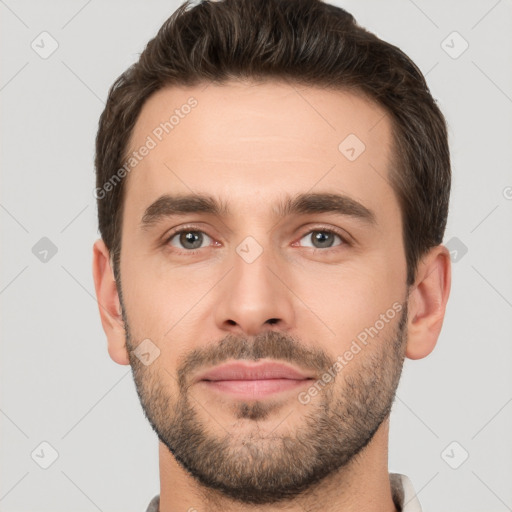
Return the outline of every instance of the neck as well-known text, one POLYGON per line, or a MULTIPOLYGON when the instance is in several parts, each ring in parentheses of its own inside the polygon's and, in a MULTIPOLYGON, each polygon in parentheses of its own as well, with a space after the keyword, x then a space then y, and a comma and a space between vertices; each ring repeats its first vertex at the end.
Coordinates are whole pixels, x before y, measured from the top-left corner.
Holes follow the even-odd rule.
POLYGON ((274 512, 281 511, 292 512, 315 511, 330 512, 396 512, 392 497, 388 469, 388 451, 389 417, 381 425, 369 444, 345 467, 325 479, 295 499, 275 504, 265 505, 243 505, 219 494, 217 490, 206 489, 189 474, 175 459, 164 444, 159 443, 160 494, 160 512, 175 512, 189 510, 216 512, 274 512))

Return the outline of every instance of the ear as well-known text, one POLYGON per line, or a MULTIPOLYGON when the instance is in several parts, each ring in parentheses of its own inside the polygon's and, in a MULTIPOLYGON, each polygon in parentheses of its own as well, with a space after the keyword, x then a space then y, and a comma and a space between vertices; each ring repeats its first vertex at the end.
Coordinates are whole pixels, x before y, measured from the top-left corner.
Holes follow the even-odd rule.
POLYGON ((103 240, 99 239, 93 244, 93 275, 96 294, 102 325, 108 340, 108 351, 111 358, 117 363, 123 365, 129 365, 129 360, 128 353, 126 347, 126 342, 124 324, 122 317, 121 308, 116 283, 111 265, 109 252, 103 240))
POLYGON ((451 285, 451 263, 449 250, 442 244, 431 249, 422 259, 418 266, 416 280, 409 295, 408 318, 408 337, 405 356, 411 359, 417 359, 424 358, 432 352, 437 342, 442 326, 451 285))

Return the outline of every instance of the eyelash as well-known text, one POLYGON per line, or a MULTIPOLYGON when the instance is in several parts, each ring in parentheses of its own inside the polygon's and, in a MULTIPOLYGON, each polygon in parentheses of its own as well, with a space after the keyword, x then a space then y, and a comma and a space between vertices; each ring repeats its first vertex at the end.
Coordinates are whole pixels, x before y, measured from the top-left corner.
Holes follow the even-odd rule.
MULTIPOLYGON (((316 227, 307 231, 300 236, 299 241, 305 236, 314 232, 322 232, 336 235, 342 240, 342 244, 333 247, 323 248, 311 248, 315 254, 317 251, 324 252, 329 252, 338 249, 343 246, 351 246, 351 243, 347 239, 347 237, 337 230, 330 227, 320 226, 316 226, 316 227)), ((201 229, 198 229, 194 226, 185 226, 173 232, 165 238, 164 245, 168 246, 171 240, 178 234, 190 232, 198 232, 207 235, 210 239, 211 237, 201 229)), ((180 250, 174 246, 172 250, 178 254, 195 255, 205 247, 193 250, 180 250)))

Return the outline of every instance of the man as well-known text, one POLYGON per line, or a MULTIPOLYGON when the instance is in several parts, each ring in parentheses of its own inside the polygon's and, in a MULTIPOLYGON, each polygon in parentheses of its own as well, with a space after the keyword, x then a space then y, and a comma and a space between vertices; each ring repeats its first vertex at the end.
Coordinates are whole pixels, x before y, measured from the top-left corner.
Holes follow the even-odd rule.
POLYGON ((422 359, 434 349, 442 326, 451 280, 449 251, 442 245, 448 210, 451 174, 445 122, 419 70, 401 51, 358 26, 348 12, 317 0, 225 0, 182 5, 165 23, 134 65, 113 84, 98 130, 96 159, 98 211, 101 237, 94 245, 93 273, 101 318, 108 340, 109 356, 119 364, 130 364, 144 413, 159 437, 160 494, 152 500, 147 511, 322 511, 411 512, 422 510, 407 476, 387 473, 389 416, 405 358, 422 359))

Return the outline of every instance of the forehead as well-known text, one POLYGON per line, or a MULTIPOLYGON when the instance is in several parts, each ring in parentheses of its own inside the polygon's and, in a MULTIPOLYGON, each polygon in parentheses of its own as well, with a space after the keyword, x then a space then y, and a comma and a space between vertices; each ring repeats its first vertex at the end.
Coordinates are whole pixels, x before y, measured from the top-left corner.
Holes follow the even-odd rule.
POLYGON ((221 85, 211 83, 188 87, 167 87, 152 95, 145 103, 133 131, 127 153, 134 165, 128 176, 125 193, 126 208, 133 207, 139 214, 153 201, 164 193, 207 192, 237 204, 240 210, 255 211, 255 207, 261 208, 263 195, 265 204, 285 193, 289 195, 317 190, 350 194, 354 198, 374 204, 375 211, 383 207, 382 198, 397 203, 387 178, 392 155, 392 134, 390 121, 384 110, 377 104, 351 92, 293 85, 280 82, 253 83, 233 81, 221 85), (139 154, 134 161, 133 151, 139 154))

